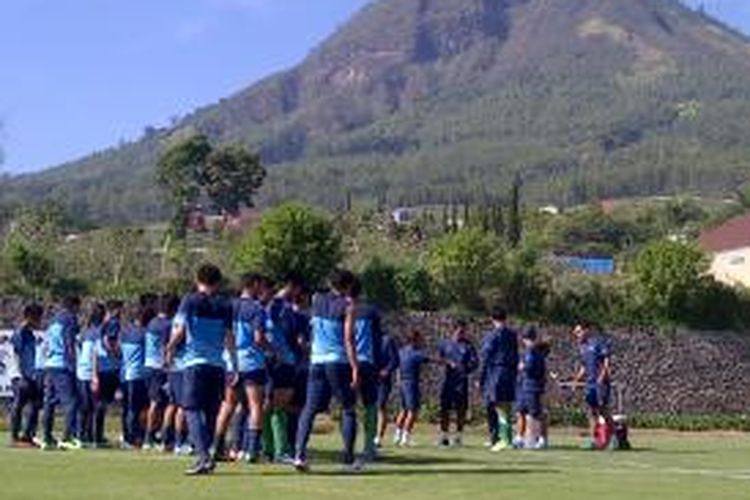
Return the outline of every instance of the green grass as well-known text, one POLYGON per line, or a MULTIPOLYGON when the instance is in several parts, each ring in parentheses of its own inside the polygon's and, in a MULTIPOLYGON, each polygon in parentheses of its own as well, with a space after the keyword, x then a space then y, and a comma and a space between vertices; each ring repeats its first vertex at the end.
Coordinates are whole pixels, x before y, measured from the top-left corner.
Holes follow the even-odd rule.
POLYGON ((555 449, 543 452, 509 452, 495 456, 481 448, 481 436, 472 434, 465 449, 442 451, 429 446, 432 436, 420 435, 421 447, 411 450, 387 450, 383 462, 370 468, 363 475, 354 477, 337 475, 336 460, 337 436, 315 436, 312 444, 320 448, 313 462, 314 474, 301 476, 283 467, 269 466, 221 465, 215 476, 207 478, 185 478, 180 473, 189 461, 156 454, 111 451, 53 452, 0 449, 0 496, 3 500, 28 499, 57 499, 66 500, 96 498, 100 500, 155 498, 167 500, 189 499, 302 499, 311 500, 428 499, 432 500, 465 498, 474 500, 512 498, 555 500, 600 498, 637 500, 704 499, 747 499, 750 491, 750 436, 739 434, 687 434, 639 432, 633 438, 637 451, 616 453, 578 451, 578 439, 569 434, 555 435, 555 449))

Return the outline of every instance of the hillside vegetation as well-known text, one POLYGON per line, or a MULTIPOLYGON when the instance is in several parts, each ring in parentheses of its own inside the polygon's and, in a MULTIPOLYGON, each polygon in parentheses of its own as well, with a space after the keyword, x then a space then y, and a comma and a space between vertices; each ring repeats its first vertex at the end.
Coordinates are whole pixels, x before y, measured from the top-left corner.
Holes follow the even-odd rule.
POLYGON ((45 172, 2 181, 0 202, 8 204, 52 198, 62 201, 73 213, 97 222, 127 222, 165 219, 167 212, 152 175, 159 152, 179 138, 201 132, 220 142, 241 142, 260 152, 271 176, 261 196, 268 205, 294 198, 331 208, 343 206, 349 192, 358 201, 386 200, 391 204, 420 204, 484 198, 505 189, 518 172, 522 174, 529 200, 570 205, 598 198, 680 192, 729 193, 750 179, 750 142, 746 117, 750 115, 750 44, 746 38, 675 0, 383 0, 372 2, 310 54, 299 66, 268 78, 216 104, 196 111, 168 129, 147 129, 142 139, 45 172))

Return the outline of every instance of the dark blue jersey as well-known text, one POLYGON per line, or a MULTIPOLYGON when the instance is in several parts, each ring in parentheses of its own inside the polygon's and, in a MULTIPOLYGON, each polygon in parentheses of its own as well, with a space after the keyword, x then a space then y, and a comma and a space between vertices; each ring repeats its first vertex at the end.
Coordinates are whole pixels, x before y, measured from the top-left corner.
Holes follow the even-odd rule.
POLYGON ((418 383, 420 379, 421 371, 422 366, 430 361, 421 348, 417 348, 411 345, 407 345, 399 351, 399 358, 400 362, 399 369, 401 381, 404 382, 418 383))
POLYGON ((480 380, 483 385, 490 373, 496 374, 501 378, 507 380, 515 380, 517 376, 519 357, 518 335, 516 331, 507 327, 504 327, 494 330, 485 336, 483 340, 480 354, 481 368, 480 380))
POLYGON ((386 371, 388 376, 391 377, 399 367, 399 350, 398 345, 394 337, 388 334, 384 334, 381 340, 380 347, 380 353, 378 357, 378 369, 381 371, 386 371))
POLYGON ((223 356, 227 332, 231 331, 233 319, 233 310, 231 301, 219 295, 210 295, 199 293, 193 293, 186 296, 183 300, 174 321, 175 325, 185 329, 185 338, 184 367, 189 368, 194 366, 207 365, 218 367, 223 369, 226 367, 223 356))
MULTIPOLYGON (((586 383, 590 385, 597 384, 605 360, 609 358, 611 354, 609 343, 605 339, 597 338, 590 338, 579 345, 579 352, 583 366, 585 370, 586 383)), ((605 383, 610 381, 605 379, 605 383)))
POLYGON ((302 310, 293 307, 292 316, 294 336, 294 343, 293 347, 298 364, 306 364, 309 360, 309 352, 302 346, 308 346, 311 339, 311 319, 309 314, 302 310))
POLYGON ((521 388, 522 392, 533 393, 539 393, 544 392, 545 388, 547 374, 546 365, 546 355, 544 351, 536 347, 525 349, 522 362, 521 383, 521 388))
POLYGON ((22 326, 14 332, 11 338, 11 344, 13 348, 13 353, 17 361, 19 375, 24 378, 29 379, 33 379, 35 373, 36 363, 36 352, 37 348, 35 335, 33 330, 28 326, 22 326))
POLYGON ((438 350, 441 360, 451 363, 445 366, 445 380, 458 382, 467 380, 470 374, 474 372, 478 367, 478 358, 476 350, 470 341, 466 339, 457 340, 451 339, 447 339, 440 342, 438 350))
POLYGON ((276 356, 277 363, 285 365, 295 365, 297 361, 294 346, 296 342, 294 330, 293 313, 291 304, 280 298, 274 298, 266 307, 266 332, 267 338, 276 356))

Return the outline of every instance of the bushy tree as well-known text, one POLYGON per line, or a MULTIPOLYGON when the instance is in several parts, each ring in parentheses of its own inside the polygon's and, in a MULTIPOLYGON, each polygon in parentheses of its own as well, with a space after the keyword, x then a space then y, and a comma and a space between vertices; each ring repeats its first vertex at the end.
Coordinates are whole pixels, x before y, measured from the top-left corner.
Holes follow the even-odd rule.
POLYGON ((502 265, 501 243, 498 239, 478 229, 465 229, 445 236, 436 241, 429 253, 427 266, 440 291, 441 298, 451 304, 458 304, 471 309, 479 309, 482 305, 481 291, 491 285, 499 282, 502 265))
POLYGON ((227 145, 214 150, 207 156, 202 182, 205 187, 207 195, 215 206, 222 211, 231 214, 237 214, 242 207, 252 207, 254 203, 254 197, 258 189, 262 186, 266 173, 257 154, 252 154, 243 147, 236 145, 227 145))
POLYGON ((235 215, 241 208, 253 206, 255 194, 263 183, 266 173, 260 162, 260 157, 239 145, 226 145, 215 149, 205 135, 195 135, 173 145, 163 153, 157 164, 157 181, 170 198, 173 208, 172 231, 180 239, 186 235, 187 218, 192 207, 201 196, 205 196, 220 211, 235 215))
POLYGON ((367 263, 361 273, 361 277, 367 299, 379 307, 388 310, 398 309, 401 305, 401 297, 397 279, 399 271, 396 266, 385 261, 376 255, 367 263))
POLYGON ((233 250, 233 259, 236 266, 242 272, 252 270, 263 272, 277 279, 281 279, 289 273, 294 273, 304 278, 310 286, 319 286, 342 260, 341 238, 333 223, 328 217, 309 207, 298 203, 289 203, 268 211, 257 228, 246 236, 233 250))
POLYGON ((646 246, 638 255, 634 268, 637 279, 646 304, 659 319, 672 322, 678 322, 684 319, 689 311, 690 298, 702 288, 702 278, 708 269, 708 263, 704 254, 694 246, 680 242, 668 240, 660 240, 646 246))

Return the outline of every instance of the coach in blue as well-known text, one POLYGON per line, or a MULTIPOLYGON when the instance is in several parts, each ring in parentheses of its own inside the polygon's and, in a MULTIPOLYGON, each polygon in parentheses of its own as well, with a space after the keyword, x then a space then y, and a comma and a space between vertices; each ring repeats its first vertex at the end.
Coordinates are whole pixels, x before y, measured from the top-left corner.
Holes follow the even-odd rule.
POLYGON ((591 438, 583 447, 592 449, 596 447, 596 432, 600 419, 604 420, 606 426, 607 442, 611 434, 613 426, 610 410, 611 386, 610 346, 606 340, 592 335, 590 325, 585 322, 579 322, 574 329, 573 334, 577 342, 581 363, 575 378, 576 383, 585 381, 585 400, 589 410, 589 415, 591 438))
POLYGON ((75 430, 77 407, 76 379, 75 375, 76 363, 76 339, 80 329, 77 315, 80 308, 80 299, 76 297, 69 297, 63 300, 62 308, 54 317, 46 332, 45 353, 45 388, 43 421, 44 431, 44 438, 41 449, 48 449, 56 445, 62 449, 77 449, 81 447, 80 443, 75 437, 75 430), (59 443, 55 443, 53 435, 55 412, 58 405, 62 405, 64 409, 64 427, 63 438, 59 443))
POLYGON ((210 452, 217 417, 223 399, 225 383, 225 372, 224 349, 228 350, 233 366, 237 366, 237 356, 232 328, 233 308, 230 300, 220 295, 219 291, 223 278, 220 268, 209 264, 200 267, 196 275, 196 290, 184 298, 174 319, 173 331, 167 349, 167 361, 171 364, 178 346, 185 345, 182 401, 185 411, 191 439, 196 450, 197 462, 185 472, 190 476, 210 474, 216 467, 210 452))
POLYGON ((301 415, 296 440, 296 453, 293 466, 300 472, 308 471, 307 448, 316 414, 326 407, 332 395, 338 399, 342 407, 342 435, 344 443, 343 461, 346 471, 356 471, 354 452, 357 425, 355 408, 356 396, 355 390, 359 380, 359 370, 354 335, 354 311, 348 295, 357 278, 349 271, 337 271, 331 279, 332 291, 314 295, 311 311, 312 338, 311 361, 306 404, 301 415))
POLYGON ((498 308, 492 312, 491 317, 493 328, 483 339, 480 355, 481 364, 480 385, 487 410, 488 424, 492 446, 492 451, 497 452, 512 448, 512 436, 511 409, 515 399, 519 359, 518 333, 510 327, 508 321, 508 314, 505 310, 498 308))

